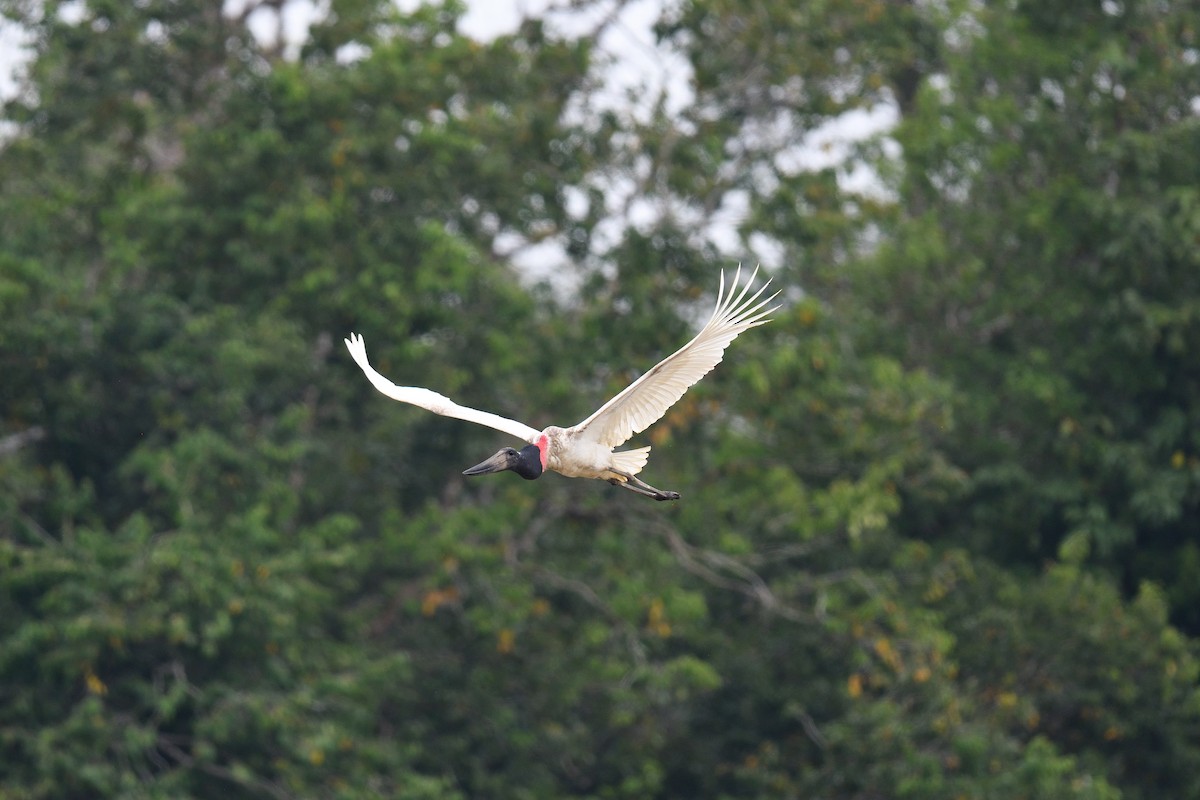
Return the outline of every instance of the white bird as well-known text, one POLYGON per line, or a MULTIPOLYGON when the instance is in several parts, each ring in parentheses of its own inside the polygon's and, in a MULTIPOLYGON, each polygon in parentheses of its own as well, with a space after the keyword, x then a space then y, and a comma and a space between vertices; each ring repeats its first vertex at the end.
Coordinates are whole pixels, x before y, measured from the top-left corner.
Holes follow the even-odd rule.
POLYGON ((752 295, 747 296, 757 273, 757 267, 739 293, 740 266, 726 294, 723 271, 716 306, 710 320, 691 341, 648 371, 586 419, 570 428, 551 426, 539 431, 522 423, 495 414, 459 405, 442 395, 424 388, 397 386, 375 370, 368 361, 362 336, 354 333, 344 340, 351 355, 375 388, 388 397, 438 414, 490 427, 529 443, 519 451, 508 446, 487 460, 463 472, 468 476, 511 470, 527 480, 536 479, 547 469, 572 477, 600 479, 657 500, 679 500, 679 492, 658 490, 635 477, 647 463, 650 446, 614 452, 615 448, 660 419, 687 390, 721 362, 725 348, 741 333, 764 323, 777 307, 765 308, 779 293, 759 301, 770 280, 752 295))

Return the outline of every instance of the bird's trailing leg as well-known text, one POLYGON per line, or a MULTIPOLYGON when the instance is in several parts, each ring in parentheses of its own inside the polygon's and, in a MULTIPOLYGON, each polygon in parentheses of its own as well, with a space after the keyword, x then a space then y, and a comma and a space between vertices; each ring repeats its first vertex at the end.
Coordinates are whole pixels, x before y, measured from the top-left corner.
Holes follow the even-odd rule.
POLYGON ((666 491, 660 490, 642 481, 631 474, 613 469, 612 472, 625 478, 624 482, 615 478, 608 479, 611 484, 627 489, 641 495, 649 497, 659 501, 676 500, 680 499, 680 493, 673 491, 666 491))

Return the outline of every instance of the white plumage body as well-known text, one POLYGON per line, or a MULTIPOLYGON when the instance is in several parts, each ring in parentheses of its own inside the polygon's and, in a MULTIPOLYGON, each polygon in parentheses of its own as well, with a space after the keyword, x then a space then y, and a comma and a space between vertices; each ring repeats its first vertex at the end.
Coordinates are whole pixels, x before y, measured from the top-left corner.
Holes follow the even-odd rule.
POLYGON ((723 273, 716 307, 710 320, 690 342, 649 370, 584 421, 568 428, 550 426, 541 431, 512 419, 456 404, 448 398, 425 388, 397 386, 370 366, 362 337, 353 333, 345 341, 351 355, 373 385, 386 396, 442 415, 481 424, 506 433, 537 447, 542 469, 550 469, 566 476, 606 480, 657 499, 678 499, 678 493, 656 490, 634 477, 646 465, 650 447, 615 452, 617 447, 661 418, 683 394, 721 361, 726 347, 742 332, 765 322, 774 308, 765 308, 776 295, 760 301, 769 281, 752 295, 748 292, 757 273, 756 269, 744 286, 739 287, 740 267, 726 293, 723 273))
POLYGON ((565 429, 555 426, 549 426, 539 434, 547 437, 549 446, 547 467, 565 476, 609 480, 625 480, 620 475, 634 475, 641 471, 648 459, 650 447, 614 452, 614 448, 591 440, 576 428, 565 429))

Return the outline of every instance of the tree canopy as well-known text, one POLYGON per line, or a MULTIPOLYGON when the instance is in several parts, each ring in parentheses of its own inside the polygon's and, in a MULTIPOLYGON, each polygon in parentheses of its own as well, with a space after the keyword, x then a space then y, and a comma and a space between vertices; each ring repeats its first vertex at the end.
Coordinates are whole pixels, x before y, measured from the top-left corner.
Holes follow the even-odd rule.
POLYGON ((1146 798, 1200 795, 1200 9, 1178 0, 1032 3, 684 0, 664 6, 654 34, 691 72, 682 109, 644 90, 637 114, 602 97, 603 33, 624 3, 578 2, 599 24, 572 35, 537 17, 486 43, 461 32, 464 4, 450 0, 403 12, 386 0, 333 0, 297 49, 254 37, 250 20, 301 0, 265 0, 227 11, 207 0, 0 0, 0 12, 30 35, 32 59, 0 121, 0 478, 0 799, 89 797, 1146 798), (714 297, 719 270, 762 256, 785 302, 773 321, 736 341, 719 367, 631 446, 653 445, 647 480, 683 493, 678 504, 655 504, 593 481, 460 477, 504 436, 385 400, 361 377, 340 339, 361 332, 381 373, 538 426, 575 423, 687 340, 714 297), (818 169, 800 156, 824 125, 886 106, 897 123, 818 169), (738 208, 734 252, 711 231, 738 208), (536 249, 550 266, 538 281, 519 265, 536 249))

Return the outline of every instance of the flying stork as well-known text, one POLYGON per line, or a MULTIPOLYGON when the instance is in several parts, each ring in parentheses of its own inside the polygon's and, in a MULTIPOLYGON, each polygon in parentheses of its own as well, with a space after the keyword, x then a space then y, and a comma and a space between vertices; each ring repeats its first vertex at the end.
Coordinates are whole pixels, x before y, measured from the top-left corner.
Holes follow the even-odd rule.
POLYGON ((462 472, 468 476, 511 470, 531 481, 549 469, 569 477, 600 479, 659 501, 680 499, 679 492, 658 490, 636 477, 648 461, 649 446, 619 452, 614 449, 661 418, 681 396, 719 363, 727 346, 741 333, 769 321, 767 316, 779 307, 765 308, 779 293, 759 301, 770 280, 752 295, 748 295, 758 268, 739 291, 740 265, 727 293, 723 271, 716 306, 710 320, 691 341, 644 374, 583 421, 569 428, 550 426, 540 431, 514 420, 457 404, 430 389, 395 385, 369 365, 362 336, 354 333, 344 340, 352 357, 377 390, 391 398, 441 415, 483 425, 511 435, 527 443, 520 451, 507 446, 485 461, 462 472))

